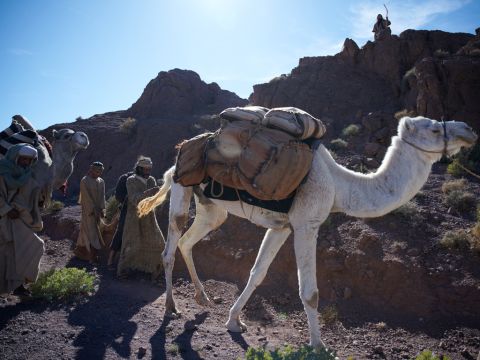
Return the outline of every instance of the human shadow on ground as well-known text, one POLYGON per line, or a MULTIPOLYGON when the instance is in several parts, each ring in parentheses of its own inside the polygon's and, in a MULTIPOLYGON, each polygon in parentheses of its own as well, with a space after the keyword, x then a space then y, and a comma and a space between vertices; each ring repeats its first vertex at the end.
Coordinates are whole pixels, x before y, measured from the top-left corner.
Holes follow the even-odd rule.
MULTIPOLYGON (((137 329, 137 324, 131 318, 136 314, 146 305, 154 301, 162 295, 163 289, 146 281, 140 281, 136 278, 127 280, 116 280, 114 272, 108 271, 106 267, 100 267, 98 271, 100 281, 97 292, 84 303, 79 304, 69 313, 68 324, 84 328, 72 343, 78 348, 75 358, 79 360, 88 359, 103 359, 109 346, 117 353, 119 357, 128 358, 132 357, 132 350, 130 344, 137 329)), ((88 271, 91 266, 74 259, 66 266, 85 267, 88 271)))
MULTIPOLYGON (((192 338, 198 326, 204 322, 208 316, 210 312, 204 312, 195 315, 195 319, 186 321, 184 325, 184 331, 175 338, 172 342, 178 346, 178 350, 182 359, 187 359, 191 360, 202 359, 199 353, 192 348, 191 343, 192 338)), ((161 327, 157 331, 151 338, 150 340, 152 351, 152 359, 160 360, 161 359, 167 359, 166 338, 167 326, 170 321, 170 317, 164 317, 161 327)))

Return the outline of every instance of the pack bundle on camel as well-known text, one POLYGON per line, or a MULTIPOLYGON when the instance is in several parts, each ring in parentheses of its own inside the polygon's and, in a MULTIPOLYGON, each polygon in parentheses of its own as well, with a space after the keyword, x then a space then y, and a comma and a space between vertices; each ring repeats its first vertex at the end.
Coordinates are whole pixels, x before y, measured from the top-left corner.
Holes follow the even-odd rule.
POLYGON ((0 159, 12 145, 20 143, 27 143, 32 145, 38 150, 38 160, 33 169, 33 176, 42 190, 40 200, 46 205, 50 202, 53 189, 64 191, 68 180, 73 171, 73 161, 79 151, 87 148, 89 144, 88 136, 83 132, 76 132, 70 129, 53 130, 54 141, 52 146, 47 140, 35 130, 30 121, 20 115, 13 116, 11 125, 4 130, 0 132, 0 159))
POLYGON ((202 184, 192 187, 185 187, 173 181, 175 167, 170 168, 164 175, 164 183, 156 195, 139 203, 139 214, 146 214, 165 201, 167 193, 171 190, 168 235, 163 258, 166 275, 166 313, 178 313, 172 294, 172 274, 177 244, 180 248, 195 287, 195 299, 203 305, 210 302, 197 275, 192 256, 192 247, 201 239, 224 222, 229 213, 245 218, 249 214, 248 220, 268 229, 263 239, 246 287, 231 309, 226 325, 229 331, 240 332, 245 330, 246 326, 240 319, 241 311, 256 287, 262 282, 272 261, 293 229, 294 245, 299 281, 299 292, 308 320, 310 343, 315 348, 324 347, 320 334, 318 315, 318 294, 316 274, 316 247, 319 228, 331 212, 342 212, 352 216, 365 218, 381 216, 401 206, 413 198, 427 180, 433 164, 445 154, 449 156, 457 153, 463 147, 471 147, 478 137, 466 123, 451 121, 443 123, 423 117, 403 117, 399 123, 397 135, 393 137, 382 164, 375 173, 368 174, 356 173, 336 163, 327 149, 322 144, 315 150, 310 171, 305 180, 296 191, 292 207, 287 214, 264 210, 247 204, 205 198, 202 194, 202 184), (192 226, 181 236, 187 218, 192 193, 195 197, 196 213, 192 226))

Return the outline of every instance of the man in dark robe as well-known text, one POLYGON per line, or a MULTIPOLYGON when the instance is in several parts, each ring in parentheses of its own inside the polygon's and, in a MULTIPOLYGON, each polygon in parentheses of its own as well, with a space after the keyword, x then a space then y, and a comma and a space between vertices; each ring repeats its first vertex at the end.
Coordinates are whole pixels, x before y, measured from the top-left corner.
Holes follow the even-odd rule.
POLYGON ((127 211, 128 206, 127 195, 127 188, 126 183, 128 177, 134 174, 134 172, 129 172, 120 176, 117 182, 115 193, 115 197, 119 204, 120 210, 120 214, 116 230, 111 243, 108 264, 109 267, 113 266, 114 258, 117 252, 121 250, 122 241, 123 233, 127 211))
POLYGON ((382 15, 378 13, 377 17, 377 21, 374 25, 372 32, 374 32, 374 37, 375 41, 383 40, 384 39, 390 36, 391 36, 391 31, 390 27, 391 23, 388 18, 388 15, 384 20, 382 15))

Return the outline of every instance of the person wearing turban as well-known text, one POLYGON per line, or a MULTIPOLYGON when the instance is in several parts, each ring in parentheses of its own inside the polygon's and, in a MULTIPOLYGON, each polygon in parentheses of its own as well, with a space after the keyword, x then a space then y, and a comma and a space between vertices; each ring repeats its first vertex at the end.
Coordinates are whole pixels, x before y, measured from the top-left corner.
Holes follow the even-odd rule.
POLYGON ((158 188, 155 178, 150 176, 153 164, 150 157, 140 156, 135 165, 134 174, 127 178, 127 200, 128 204, 117 271, 118 276, 124 276, 127 270, 137 270, 152 274, 153 279, 159 275, 163 267, 162 262, 162 252, 164 248, 164 238, 159 226, 154 212, 151 213, 144 217, 140 218, 137 213, 137 207, 139 202, 145 198, 151 196, 157 192, 158 188))
POLYGON ((28 295, 29 291, 24 287, 25 283, 37 281, 41 257, 44 252, 44 241, 34 233, 42 230, 43 225, 38 204, 40 193, 40 188, 32 176, 32 169, 37 160, 37 150, 30 145, 21 143, 10 147, 4 158, 0 160, 0 294, 13 292, 18 295, 28 295))
POLYGON ((80 231, 78 236, 74 254, 80 259, 96 263, 98 262, 98 252, 104 246, 100 228, 101 219, 105 216, 105 185, 104 180, 100 177, 103 173, 104 167, 101 162, 96 161, 91 164, 87 175, 82 178, 80 185, 80 197, 79 201, 82 210, 80 226, 80 231))

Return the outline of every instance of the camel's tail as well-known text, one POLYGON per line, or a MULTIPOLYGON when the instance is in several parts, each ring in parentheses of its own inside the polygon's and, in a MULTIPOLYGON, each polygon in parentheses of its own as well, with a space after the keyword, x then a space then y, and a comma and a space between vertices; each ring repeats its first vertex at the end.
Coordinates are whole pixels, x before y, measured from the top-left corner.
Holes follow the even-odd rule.
POLYGON ((146 198, 139 202, 137 210, 138 216, 142 217, 146 215, 152 211, 158 206, 162 204, 166 199, 166 197, 171 187, 173 179, 173 175, 175 170, 174 166, 165 172, 163 179, 164 183, 159 190, 154 196, 146 198))

